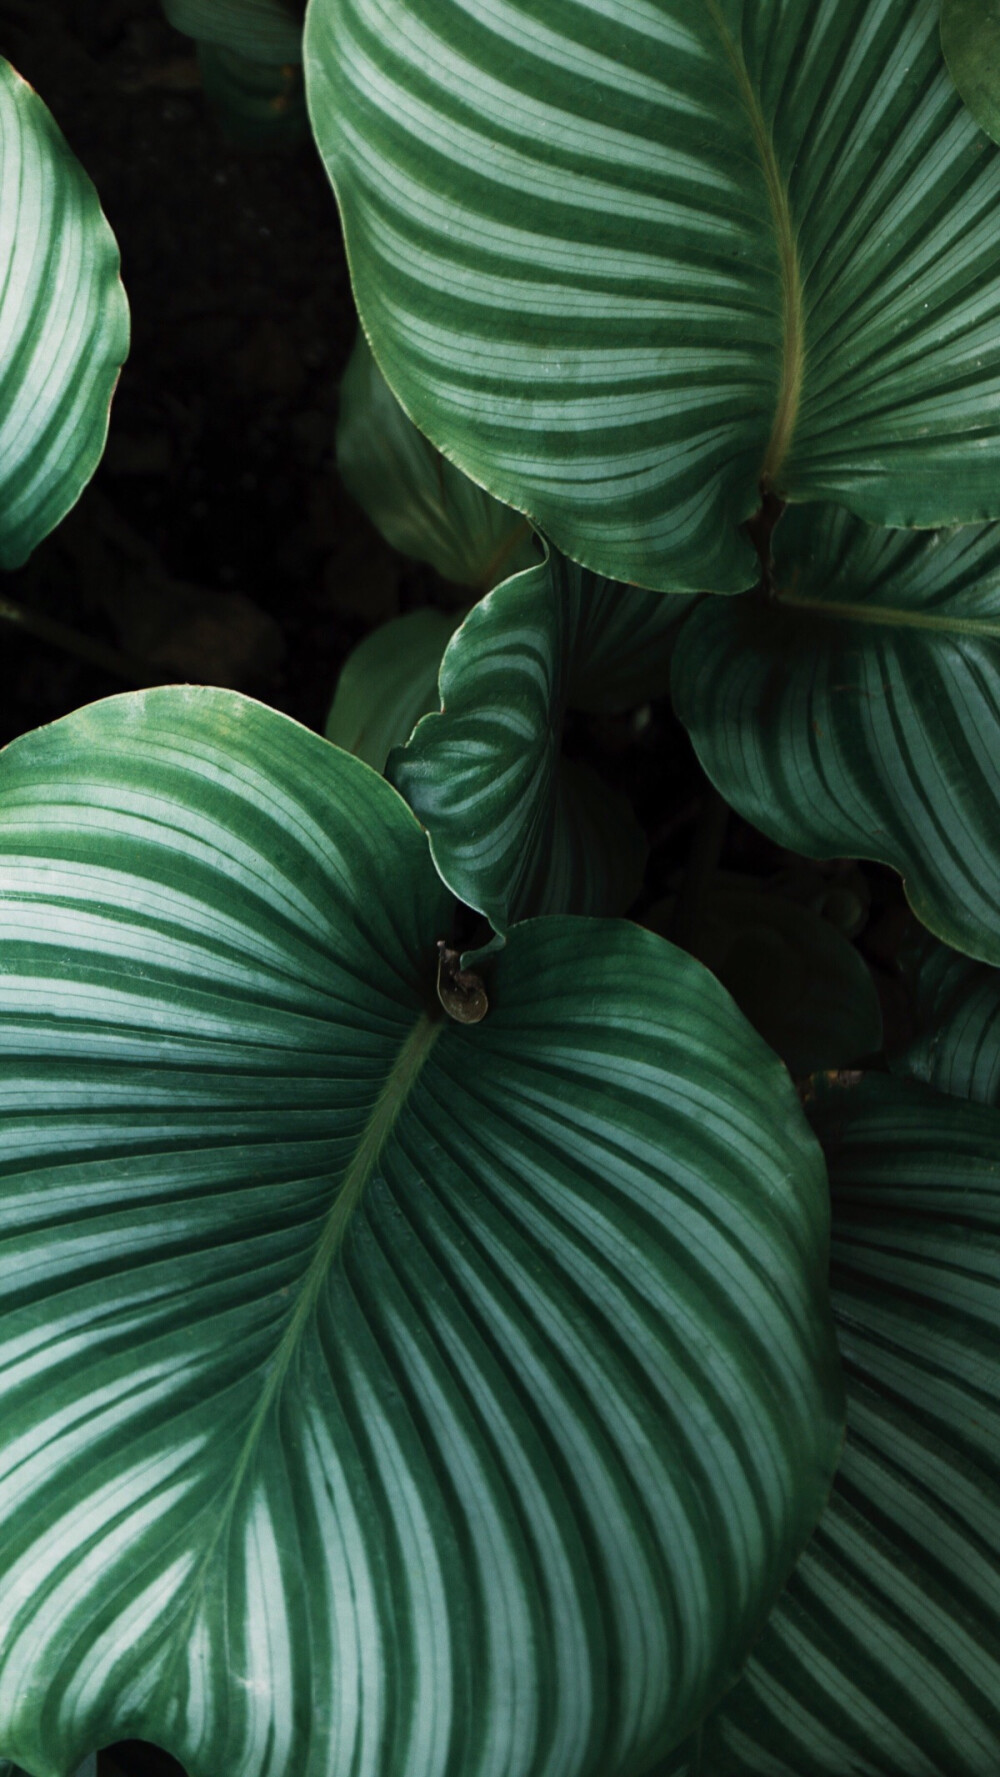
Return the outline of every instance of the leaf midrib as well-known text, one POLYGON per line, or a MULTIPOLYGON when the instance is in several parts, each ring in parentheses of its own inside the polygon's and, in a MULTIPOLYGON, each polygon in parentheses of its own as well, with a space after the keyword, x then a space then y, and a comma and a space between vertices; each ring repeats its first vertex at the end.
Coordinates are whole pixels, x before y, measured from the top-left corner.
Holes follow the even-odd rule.
POLYGON ((782 346, 775 413, 760 472, 761 490, 779 492, 779 477, 790 448, 800 408, 806 357, 804 297, 796 234, 787 188, 780 168, 773 139, 740 49, 732 40, 717 0, 707 0, 708 11, 729 60, 743 106, 748 116, 769 199, 778 257, 782 300, 782 346))
POLYGON ((864 603, 855 603, 802 596, 778 590, 774 600, 780 607, 811 612, 832 618, 891 628, 911 628, 933 633, 974 636, 1000 641, 1000 618, 973 618, 864 603))
POLYGON ((441 1020, 426 1013, 419 1017, 390 1068, 324 1224, 317 1246, 272 1362, 246 1434, 222 1504, 217 1511, 215 1525, 190 1586, 190 1594, 182 1625, 172 1630, 173 1649, 157 1685, 162 1690, 188 1638, 215 1549, 231 1517, 268 1416, 278 1396, 331 1266, 342 1246, 352 1216, 360 1202, 415 1083, 444 1025, 441 1020))

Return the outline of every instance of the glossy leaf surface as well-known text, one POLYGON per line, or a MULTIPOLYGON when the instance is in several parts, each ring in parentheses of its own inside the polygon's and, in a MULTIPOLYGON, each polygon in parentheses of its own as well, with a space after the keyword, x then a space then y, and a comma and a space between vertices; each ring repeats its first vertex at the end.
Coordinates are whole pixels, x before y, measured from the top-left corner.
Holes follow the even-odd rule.
POLYGON ((110 401, 128 345, 128 308, 119 275, 119 252, 92 186, 38 95, 0 58, 0 568, 17 568, 73 505, 97 466, 106 440, 110 401))
POLYGON ((837 500, 874 523, 928 525, 1000 517, 1000 247, 996 230, 1000 158, 964 109, 943 62, 933 0, 547 0, 312 0, 306 36, 307 87, 314 130, 340 201, 358 305, 386 378, 422 431, 498 497, 527 512, 564 553, 611 577, 665 590, 737 590, 753 583, 754 559, 739 526, 759 506, 761 481, 793 500, 837 500))
POLYGON ((554 919, 519 926, 494 966, 486 1020, 463 1028, 433 1010, 434 947, 451 914, 417 823, 384 779, 281 716, 227 693, 173 688, 99 704, 14 744, 0 766, 4 972, 0 980, 0 1290, 0 1515, 0 1744, 39 1777, 66 1777, 86 1750, 128 1736, 165 1744, 194 1777, 330 1777, 627 1777, 683 1733, 731 1680, 820 1509, 839 1442, 839 1378, 824 1291, 828 1219, 822 1160, 781 1068, 699 964, 628 924, 554 919))
POLYGON ((916 535, 870 529, 833 508, 788 512, 778 526, 774 543, 777 595, 703 601, 681 632, 674 661, 673 685, 676 711, 688 728, 705 770, 727 801, 777 842, 810 856, 874 858, 901 871, 912 906, 922 922, 951 945, 987 960, 1000 961, 1000 526, 916 535))
POLYGON ((1000 140, 1000 7, 995 0, 941 0, 941 40, 948 68, 963 99, 978 124, 995 142, 1000 140))
POLYGON ((405 744, 421 716, 439 707, 438 675, 443 652, 455 628, 454 622, 442 613, 425 607, 392 620, 371 632, 350 654, 342 670, 325 728, 326 738, 365 761, 381 773, 392 748, 405 744))
POLYGON ((430 564, 447 580, 484 593, 505 578, 538 561, 539 549, 524 516, 497 501, 440 454, 409 419, 386 384, 361 330, 342 380, 337 435, 337 465, 345 484, 382 534, 399 552, 430 564))
POLYGON ((592 576, 552 552, 543 564, 507 581, 473 608, 448 645, 440 670, 440 712, 424 717, 405 749, 390 756, 387 772, 426 827, 437 868, 459 898, 485 915, 499 934, 520 917, 549 912, 622 912, 640 887, 646 852, 645 839, 626 802, 585 766, 568 765, 561 753, 566 707, 620 708, 666 688, 676 623, 691 601, 640 592, 592 576))
POLYGON ((682 1777, 961 1777, 993 1777, 1000 1764, 1000 1185, 997 1169, 1000 1113, 882 1077, 836 1095, 816 1119, 830 1165, 833 1211, 832 1286, 848 1392, 848 1438, 830 1506, 770 1621, 741 1682, 676 1771, 682 1777))
POLYGON ((167 17, 174 27, 204 43, 211 43, 240 55, 269 64, 294 63, 302 60, 302 17, 305 7, 296 0, 161 0, 167 17))
MULTIPOLYGON (((860 953, 827 919, 748 878, 720 871, 701 901, 690 951, 711 969, 761 1035, 797 1077, 817 1070, 849 1067, 881 1048, 882 1017, 872 977, 860 953)), ((672 896, 645 915, 644 923, 668 936, 675 900, 672 896)))
POLYGON ((930 938, 907 971, 918 1031, 911 1045, 892 1062, 895 1070, 923 1081, 943 1092, 1000 1107, 1000 971, 950 950, 930 938))

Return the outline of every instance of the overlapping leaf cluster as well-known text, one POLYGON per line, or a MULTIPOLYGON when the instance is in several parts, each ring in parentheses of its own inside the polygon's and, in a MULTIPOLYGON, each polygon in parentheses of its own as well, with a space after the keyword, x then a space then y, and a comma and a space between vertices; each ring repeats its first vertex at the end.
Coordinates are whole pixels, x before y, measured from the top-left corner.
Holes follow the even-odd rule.
MULTIPOLYGON (((170 1748, 194 1777, 640 1777, 994 1776, 1000 1762, 1000 528, 1000 166, 981 69, 969 112, 945 64, 930 0, 656 0, 311 1, 303 47, 313 128, 338 196, 364 333, 345 385, 338 453, 344 478, 393 540, 464 590, 371 635, 345 669, 324 740, 232 694, 178 687, 108 701, 15 742, 0 765, 0 1519, 0 1749, 35 1777, 66 1777, 94 1747, 135 1735, 170 1748), (847 912, 825 919, 808 870, 764 886, 707 866, 632 922, 647 840, 628 804, 562 747, 570 712, 615 713, 670 695, 716 798, 793 855, 873 860, 898 871, 926 934, 898 966, 913 1028, 893 1050, 847 912)), ((94 466, 125 326, 112 244, 92 193, 37 100, 5 73, 0 91, 0 216, 9 209, 17 275, 1 291, 0 539, 15 561, 61 516, 94 466)), ((170 1, 175 22, 242 57, 294 59, 298 26, 278 0, 170 1)), ((944 37, 960 85, 976 30, 955 0, 944 37)))

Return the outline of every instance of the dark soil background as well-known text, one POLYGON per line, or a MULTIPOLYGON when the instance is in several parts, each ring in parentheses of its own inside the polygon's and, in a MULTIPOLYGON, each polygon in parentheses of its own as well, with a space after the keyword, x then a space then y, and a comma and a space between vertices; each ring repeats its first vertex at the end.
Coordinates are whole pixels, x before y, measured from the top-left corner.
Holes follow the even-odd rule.
MULTIPOLYGON (((40 92, 93 181, 119 242, 132 316, 132 348, 118 387, 105 459, 75 510, 17 574, 0 575, 0 598, 18 602, 24 621, 0 626, 0 744, 100 697, 144 684, 189 680, 244 689, 320 731, 344 657, 371 626, 438 595, 430 572, 393 554, 338 483, 334 459, 337 390, 356 326, 335 204, 317 155, 308 138, 292 148, 253 151, 228 142, 205 101, 192 44, 166 24, 156 0, 0 0, 0 50, 40 92)), ((664 701, 634 720, 579 722, 567 739, 630 795, 650 834, 653 852, 646 902, 661 896, 688 854, 706 788, 686 737, 664 701)), ((893 1013, 892 963, 905 910, 896 878, 866 867, 874 914, 864 943, 893 1013)), ((787 860, 768 841, 732 817, 723 858, 726 866, 764 876, 787 860)), ((101 1755, 99 1777, 169 1777, 180 1768, 155 1749, 128 1743, 101 1755)))

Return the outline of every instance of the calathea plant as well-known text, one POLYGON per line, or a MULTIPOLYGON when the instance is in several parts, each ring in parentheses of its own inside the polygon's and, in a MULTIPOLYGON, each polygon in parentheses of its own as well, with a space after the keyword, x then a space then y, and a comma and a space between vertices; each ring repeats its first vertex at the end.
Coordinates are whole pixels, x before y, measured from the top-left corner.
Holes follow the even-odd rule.
MULTIPOLYGON (((0 1752, 35 1777, 67 1777, 93 1749, 131 1735, 166 1746, 194 1777, 691 1777, 994 1776, 1000 1760, 1000 1258, 996 1190, 1000 929, 997 727, 999 159, 946 72, 930 0, 545 1, 311 0, 303 52, 313 127, 336 188, 366 338, 344 393, 340 461, 380 522, 464 589, 363 644, 333 702, 327 740, 234 693, 176 686, 103 701, 14 742, 0 762, 0 1752), (569 712, 611 713, 670 695, 712 786, 690 870, 664 907, 638 895, 646 843, 632 812, 565 752, 569 712), (852 943, 864 896, 833 927, 795 865, 768 885, 714 871, 727 806, 794 854, 875 860, 900 872, 926 935, 899 963, 913 1021, 907 1042, 883 1043, 870 974, 852 943), (805 982, 774 1014, 732 960, 745 934, 805 982)), ((127 327, 112 243, 92 193, 35 96, 4 73, 0 202, 17 255, 54 257, 76 283, 9 278, 0 291, 5 378, 47 425, 0 424, 10 561, 58 521, 94 466, 127 327)), ((249 56, 291 16, 266 0, 175 4, 177 23, 249 56)))

